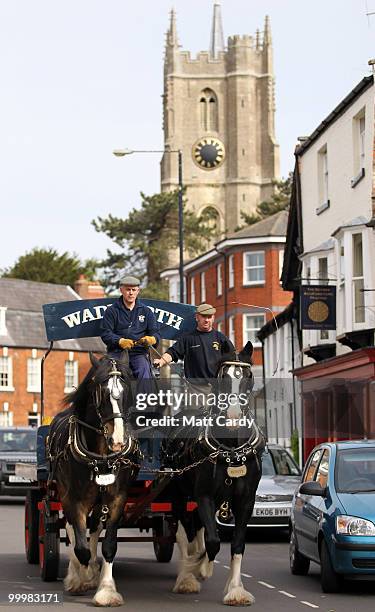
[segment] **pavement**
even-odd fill
[[[373,610],[375,601],[375,582],[347,582],[341,593],[326,595],[320,591],[320,567],[312,563],[308,577],[292,576],[289,571],[287,534],[283,532],[250,531],[242,567],[244,587],[255,596],[256,601],[252,608],[255,612],[284,612],[316,610],[327,612],[361,612]],[[172,593],[178,565],[178,551],[176,546],[172,561],[166,564],[156,563],[151,542],[119,543],[114,573],[118,590],[124,597],[126,611],[137,612],[143,609],[149,612],[186,612],[194,610],[208,612],[224,609],[221,600],[230,562],[230,545],[223,542],[215,566],[214,576],[202,584],[201,593],[192,595],[180,595]],[[23,500],[0,500],[0,605],[9,610],[23,610],[27,607],[37,608],[29,602],[22,605],[9,604],[8,597],[11,593],[35,594],[56,593],[64,600],[62,607],[57,604],[45,604],[37,606],[46,610],[82,611],[91,605],[91,595],[73,596],[63,594],[62,580],[67,566],[67,551],[65,544],[61,545],[60,581],[44,584],[40,579],[38,566],[27,564],[24,553],[23,512]]]

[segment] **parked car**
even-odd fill
[[[281,446],[270,444],[262,456],[262,476],[258,488],[253,512],[247,526],[250,528],[259,527],[287,528],[289,524],[293,497],[296,488],[301,482],[301,471],[289,452]],[[224,530],[234,527],[233,516],[229,516],[227,521],[222,520],[217,513],[217,521],[224,536]]]
[[[308,573],[311,560],[321,564],[321,584],[323,592],[337,592],[343,578],[375,578],[375,440],[361,440],[321,444],[316,447],[310,455],[303,472],[302,482],[295,494],[292,507],[290,547],[290,566],[292,574],[303,575]]]
[[[36,451],[37,429],[29,427],[0,427],[0,495],[26,495],[28,480],[15,474],[15,467],[16,463],[36,463]]]

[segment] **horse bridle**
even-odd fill
[[[114,380],[110,393],[111,397],[116,400],[120,398],[122,390],[119,386],[120,379],[126,384],[121,371],[117,368],[117,364],[114,359],[110,359],[112,369],[109,373],[107,378],[101,382],[97,383],[94,375],[92,379],[96,384],[93,394],[94,400],[94,407],[98,416],[100,424],[100,428],[95,427],[73,415],[69,419],[70,428],[68,445],[71,445],[72,453],[81,461],[99,463],[103,461],[119,461],[135,449],[136,441],[130,436],[128,437],[127,444],[122,450],[104,456],[89,450],[83,446],[77,431],[77,424],[91,430],[104,437],[109,448],[109,432],[107,427],[107,423],[115,418],[121,418],[126,421],[127,415],[114,413],[104,418],[101,414],[99,408],[102,402],[103,397],[101,385],[112,377]]]
[[[210,453],[214,452],[218,452],[220,457],[221,457],[230,465],[232,462],[241,463],[245,462],[248,456],[252,454],[257,455],[257,447],[261,444],[263,436],[259,428],[253,419],[253,424],[256,434],[254,438],[249,437],[243,444],[235,448],[228,446],[209,435],[209,426],[205,427],[204,436],[201,437],[201,440],[208,449]],[[219,372],[232,365],[239,368],[251,368],[250,364],[246,362],[234,361],[226,361],[221,364]],[[250,411],[249,406],[243,414],[248,415]]]

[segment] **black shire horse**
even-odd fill
[[[98,606],[118,606],[123,604],[123,597],[117,592],[112,573],[113,562],[117,549],[117,529],[122,516],[129,485],[136,475],[135,464],[139,463],[138,443],[131,435],[128,428],[128,420],[132,397],[131,383],[132,377],[128,364],[128,353],[124,351],[119,361],[106,356],[99,360],[91,356],[92,367],[78,388],[64,398],[64,404],[70,406],[55,416],[51,425],[48,442],[48,452],[50,463],[50,479],[55,481],[66,519],[66,528],[72,547],[68,571],[64,581],[65,589],[69,592],[84,592],[90,589],[97,589],[92,602]],[[97,546],[100,533],[105,527],[106,531],[102,544],[103,563],[100,573],[97,558]],[[90,542],[88,547],[86,532],[87,519],[90,513]]]
[[[181,554],[180,568],[173,591],[177,593],[196,593],[200,591],[200,580],[212,576],[214,560],[220,549],[220,541],[215,514],[225,517],[232,511],[235,525],[231,545],[231,561],[229,577],[224,589],[223,603],[229,605],[252,605],[255,600],[252,594],[244,589],[241,578],[241,566],[245,545],[247,523],[254,506],[256,492],[261,475],[261,455],[265,446],[265,440],[250,413],[249,406],[249,396],[254,383],[251,368],[252,346],[249,342],[239,355],[239,360],[234,357],[222,362],[219,369],[216,387],[217,399],[228,393],[236,394],[243,401],[221,410],[217,401],[214,408],[195,410],[196,421],[203,416],[213,418],[200,429],[196,427],[193,431],[174,431],[166,442],[164,462],[167,466],[179,469],[189,467],[195,462],[200,462],[198,466],[188,470],[173,479],[171,489],[174,493],[174,504],[175,517],[178,522],[176,538]],[[186,503],[189,499],[197,502],[197,511],[186,513]],[[243,402],[244,395],[248,400]]]

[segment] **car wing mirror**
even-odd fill
[[[313,481],[303,482],[299,487],[299,493],[305,495],[325,497],[326,495],[327,489],[326,487],[322,487],[319,482]]]

